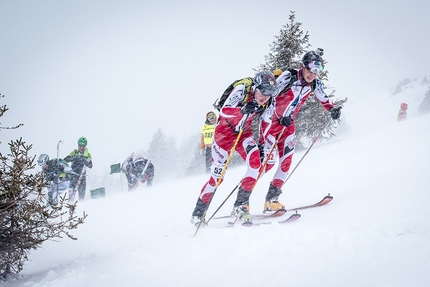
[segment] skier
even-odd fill
[[[341,107],[334,107],[333,103],[325,93],[321,82],[318,78],[319,73],[323,71],[324,66],[324,62],[322,58],[323,50],[319,48],[315,51],[308,52],[303,56],[301,68],[297,70],[286,70],[277,79],[277,85],[280,92],[275,98],[275,108],[270,128],[267,135],[264,147],[265,159],[278,139],[276,148],[279,159],[278,167],[269,186],[264,205],[264,211],[275,211],[279,209],[285,209],[278,199],[282,191],[281,189],[285,182],[292,162],[295,144],[295,125],[294,118],[311,93],[313,93],[325,109],[330,112],[333,119],[340,119]],[[265,172],[269,171],[274,165],[276,160],[270,159],[267,163]],[[277,139],[281,133],[281,137]]]
[[[397,121],[402,121],[406,119],[407,117],[407,112],[406,112],[408,108],[408,105],[405,103],[401,103],[399,112],[398,113]]]
[[[93,167],[92,159],[91,155],[86,147],[88,142],[85,137],[80,137],[77,142],[78,144],[78,149],[74,149],[69,155],[63,159],[67,162],[71,162],[71,168],[76,174],[71,177],[70,182],[70,186],[73,191],[73,196],[69,199],[73,200],[77,190],[79,195],[79,200],[82,201],[85,199],[86,189],[86,167],[91,168]]]
[[[252,221],[249,211],[249,199],[261,166],[260,153],[256,142],[253,136],[251,126],[252,121],[255,117],[262,118],[259,126],[261,131],[268,127],[270,124],[271,115],[273,111],[273,98],[278,92],[275,80],[271,72],[264,71],[257,74],[250,85],[242,84],[237,85],[230,93],[223,106],[220,111],[219,118],[215,128],[212,149],[212,159],[211,174],[208,182],[206,182],[202,188],[191,218],[191,223],[195,225],[199,225],[206,210],[215,190],[218,181],[222,182],[221,174],[226,167],[227,159],[237,140],[235,150],[245,161],[247,165],[247,170],[241,182],[232,213],[246,223]]]
[[[212,111],[211,111],[206,114],[206,119],[205,123],[202,128],[201,140],[200,145],[200,154],[201,156],[205,156],[206,172],[206,173],[210,173],[211,169],[211,161],[212,159],[211,150],[215,125],[217,118],[216,114]]]
[[[38,158],[37,163],[41,166],[45,176],[45,179],[48,184],[48,203],[53,206],[58,205],[58,196],[63,192],[67,190],[69,197],[71,193],[69,177],[75,173],[72,170],[64,160],[55,158],[50,160],[48,154],[41,154]]]
[[[128,190],[131,191],[136,189],[140,181],[143,185],[146,181],[148,187],[152,186],[155,171],[154,166],[149,159],[145,159],[139,152],[135,152],[128,156],[122,165],[121,170],[125,175],[127,179],[128,183]]]

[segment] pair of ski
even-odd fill
[[[250,223],[245,222],[241,224],[248,227],[251,226],[257,226],[270,224],[274,222],[281,224],[289,223],[297,220],[302,216],[297,212],[300,210],[318,207],[323,206],[327,204],[333,200],[333,197],[329,194],[323,198],[323,199],[316,203],[309,205],[302,206],[289,209],[285,209],[279,210],[271,214],[261,214],[252,216],[254,222]],[[235,220],[227,223],[230,226],[234,226],[238,219],[232,215],[224,216],[215,217],[212,219],[220,219],[231,218]],[[295,211],[296,212],[285,219],[283,215],[291,211]],[[268,219],[275,219],[270,221],[264,221]]]

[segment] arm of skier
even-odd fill
[[[316,97],[321,103],[325,110],[330,111],[330,109],[334,108],[334,105],[330,99],[326,94],[323,88],[322,82],[318,79],[315,79],[316,83],[315,87],[314,94]]]
[[[233,89],[226,101],[224,105],[220,111],[220,117],[221,117],[228,122],[232,129],[235,129],[236,132],[239,131],[244,124],[244,121],[249,117],[245,114],[241,113],[241,108],[240,103],[241,104],[245,96],[245,85],[239,85]]]
[[[316,85],[314,93],[317,98],[321,103],[326,110],[329,111],[333,120],[335,120],[340,119],[342,106],[335,107],[333,103],[325,93],[323,88],[322,86],[322,82],[317,79],[316,80]]]

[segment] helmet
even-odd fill
[[[305,54],[302,59],[302,64],[303,62],[304,67],[313,73],[318,74],[324,69],[324,61],[322,57],[324,50],[321,48],[319,48],[315,51],[310,51]]]
[[[216,119],[216,115],[213,111],[209,111],[206,115],[206,119]]]
[[[79,141],[77,142],[79,146],[86,146],[87,144],[87,139],[85,137],[81,137],[77,140]]]
[[[402,111],[403,110],[407,110],[408,106],[409,105],[405,103],[401,103],[400,107]]]
[[[271,73],[267,71],[262,71],[258,73],[257,74],[254,79],[254,83],[256,87],[264,96],[268,96],[272,97],[276,96],[278,90],[276,85],[276,81],[272,73]]]
[[[37,162],[38,164],[38,165],[42,166],[46,164],[49,160],[49,156],[46,154],[41,154],[38,158]]]
[[[273,74],[275,78],[279,77],[282,73],[283,71],[280,69],[276,69],[273,73]]]

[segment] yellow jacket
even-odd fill
[[[212,145],[213,137],[214,133],[215,125],[209,124],[204,124],[202,128],[201,141],[200,145],[200,149],[213,146]]]

